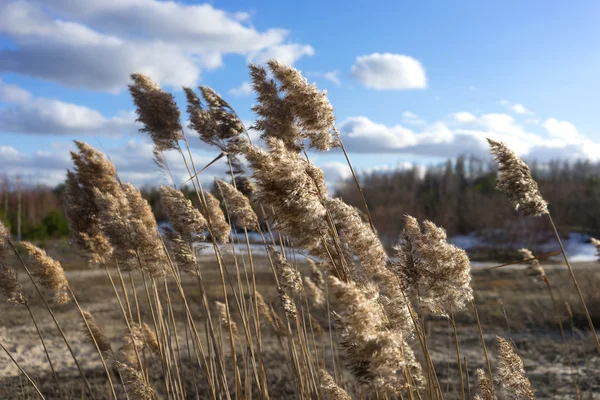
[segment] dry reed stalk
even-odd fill
[[[597,334],[590,314],[572,267],[568,259],[560,236],[547,206],[547,202],[543,199],[538,189],[538,185],[532,177],[528,166],[512,151],[502,143],[487,139],[491,147],[491,151],[498,164],[498,181],[497,188],[507,194],[509,198],[515,205],[515,209],[521,209],[525,215],[532,216],[547,216],[561,250],[563,258],[567,266],[572,281],[584,310],[590,330],[594,339],[597,351],[600,353],[600,341]]]
[[[42,393],[39,388],[31,378],[22,368],[19,364],[1,342],[0,343],[0,347],[7,355],[15,365],[23,376],[27,379],[28,383],[34,388],[36,392],[40,397],[41,399],[45,399],[45,397]]]
[[[552,301],[554,314],[560,331],[561,337],[571,372],[573,375],[573,365],[570,348],[569,347],[564,330],[562,319],[554,293],[550,281],[538,259],[536,259],[531,251],[527,249],[518,249],[519,252],[522,256],[524,260],[530,260],[528,267],[530,271],[529,274],[535,278],[544,282]],[[580,392],[577,380],[573,382],[577,398],[580,398]]]
[[[8,236],[3,238],[17,258],[33,285],[39,297],[41,298],[55,325],[59,331],[61,337],[65,343],[69,352],[75,363],[79,372],[83,379],[90,397],[94,400],[95,398],[88,380],[87,379],[79,362],[74,353],[72,346],[68,341],[65,334],[56,317],[42,293],[42,292],[33,275],[23,260],[21,256]],[[0,224],[0,227],[4,228],[4,225]]]

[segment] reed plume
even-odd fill
[[[97,323],[92,314],[87,311],[83,311],[82,314],[83,317],[87,323],[87,326],[83,325],[83,331],[89,338],[92,344],[96,343],[100,351],[105,358],[113,357],[113,352],[112,347],[110,341],[103,331]]]
[[[72,240],[87,252],[90,265],[94,266],[104,263],[111,257],[113,249],[108,238],[102,230],[101,211],[95,201],[96,197],[95,190],[114,195],[120,191],[119,185],[116,179],[116,170],[113,164],[104,158],[102,154],[83,142],[75,141],[78,151],[70,153],[74,164],[74,171],[67,171],[64,212],[69,220]]]
[[[485,371],[481,369],[477,369],[476,372],[478,382],[479,394],[475,396],[475,400],[496,400],[496,396],[495,396],[493,388],[493,384],[488,375]]]
[[[167,228],[168,229],[163,229],[165,235],[169,241],[173,259],[180,269],[191,274],[197,274],[197,260],[194,248],[189,242],[185,240],[177,233],[172,230]]]
[[[192,202],[179,190],[166,186],[161,186],[162,202],[164,206],[165,212],[173,228],[181,235],[189,240],[194,240],[207,228],[207,221],[197,208],[193,206]]]
[[[267,248],[275,270],[279,278],[279,282],[282,288],[289,291],[295,295],[300,295],[303,289],[302,279],[300,273],[272,246],[267,246]]]
[[[215,301],[216,308],[220,318],[221,324],[228,332],[231,327],[231,332],[233,333],[234,337],[238,337],[238,330],[237,325],[232,319],[227,317],[227,309],[225,304],[219,301]]]
[[[544,269],[541,265],[538,259],[532,259],[534,256],[532,252],[529,249],[523,248],[518,250],[524,260],[529,259],[533,260],[528,261],[528,265],[527,270],[529,275],[540,281],[544,281],[546,278],[546,274]]]
[[[600,260],[600,240],[597,239],[592,237],[591,240],[592,245],[596,248],[596,255],[597,255],[599,262]]]
[[[415,383],[420,384],[424,381],[420,367],[413,353],[401,332],[386,329],[386,317],[378,301],[379,295],[376,286],[372,285],[357,286],[355,282],[345,283],[334,277],[330,277],[330,285],[335,291],[336,297],[340,305],[339,320],[343,330],[343,341],[342,345],[346,352],[348,358],[347,365],[359,382],[373,392],[388,395],[397,395],[412,385],[405,378],[404,371],[409,371]]]
[[[268,305],[261,294],[257,290],[256,297],[257,305],[259,312],[261,318],[266,321],[267,325],[272,331],[272,332],[278,336],[285,336],[286,334],[285,328],[283,323],[279,316],[274,312],[273,308]]]
[[[25,299],[22,288],[18,281],[18,275],[16,269],[15,269],[8,265],[4,261],[0,261],[0,290],[2,294],[6,297],[8,303],[15,304],[25,304]]]
[[[534,399],[534,393],[529,380],[526,375],[522,361],[518,354],[515,352],[511,343],[498,336],[498,354],[499,358],[498,371],[498,378],[503,387],[507,390],[510,397],[514,399],[520,399],[525,398],[530,399]]]
[[[150,135],[157,151],[161,152],[170,149],[180,149],[178,141],[182,139],[182,127],[180,121],[180,112],[173,96],[162,89],[146,75],[138,73],[131,74],[132,83],[128,85],[130,93],[136,106],[137,122],[141,122],[144,126],[139,130]]]
[[[325,303],[325,297],[323,292],[313,281],[309,276],[304,277],[305,286],[310,297],[312,304],[317,307],[323,307]]]
[[[297,310],[295,305],[292,299],[288,295],[282,288],[278,288],[278,296],[280,303],[281,307],[289,319],[293,320],[297,314]]]
[[[445,230],[429,221],[424,221],[422,229],[413,217],[405,216],[405,227],[400,244],[396,247],[398,258],[396,265],[397,271],[407,285],[407,289],[415,292],[420,295],[424,305],[436,314],[447,316],[452,312],[461,311],[473,297],[473,293],[471,285],[470,262],[465,251],[447,242],[447,238]]]
[[[291,238],[296,246],[311,250],[320,246],[321,236],[327,232],[327,225],[324,219],[326,211],[319,197],[326,194],[325,182],[322,171],[302,158],[294,151],[289,150],[281,139],[267,138],[269,153],[255,146],[250,146],[247,151],[246,156],[253,170],[253,176],[257,185],[255,199],[269,209],[273,208],[273,213],[276,218],[276,228]]]
[[[146,383],[141,373],[124,363],[117,361],[116,364],[120,374],[123,379],[126,392],[128,397],[132,400],[152,400],[156,399],[156,394],[149,384]]]
[[[529,167],[515,153],[502,143],[487,138],[491,148],[491,152],[495,159],[498,165],[498,178],[497,189],[507,194],[509,198],[513,203],[516,209],[521,209],[526,216],[539,216],[548,214],[548,205],[539,192],[538,185],[532,177]]]
[[[304,139],[309,139],[309,146],[324,151],[329,149],[335,144],[332,133],[335,118],[333,114],[333,108],[327,99],[326,92],[319,92],[315,85],[309,85],[299,72],[293,68],[271,60],[268,65],[270,71],[278,82],[268,77],[266,69],[260,66],[250,65],[250,74],[254,91],[257,95],[257,103],[252,109],[258,116],[255,127],[260,132],[263,139],[272,138],[281,139],[289,150],[298,151],[302,148],[298,142]]]
[[[7,261],[11,248],[9,244],[10,236],[8,229],[0,221],[0,291],[6,298],[9,303],[16,304],[25,304],[25,299],[22,288],[18,281],[18,275],[16,269],[9,265]]]
[[[322,391],[323,396],[325,400],[352,400],[345,390],[339,387],[335,382],[329,373],[323,369],[319,369],[319,377],[320,387]]]
[[[228,210],[230,214],[235,220],[238,227],[256,231],[260,230],[257,216],[250,204],[250,200],[245,196],[232,185],[220,180],[216,180],[216,183],[225,201]]]
[[[53,293],[56,304],[65,304],[71,302],[71,297],[68,288],[68,282],[64,274],[64,271],[60,263],[47,255],[45,251],[28,242],[21,242],[23,246],[29,254],[31,263],[34,268],[32,275],[40,280],[40,285]]]
[[[231,156],[241,153],[247,144],[247,140],[242,135],[245,131],[244,125],[230,105],[218,94],[214,90],[207,86],[198,87],[206,104],[205,108],[198,95],[190,88],[184,87],[187,100],[187,109],[189,116],[189,127],[197,133],[202,141],[218,148],[223,152]]]
[[[230,234],[231,228],[226,219],[222,209],[221,209],[219,200],[214,197],[211,193],[205,191],[206,206],[202,211],[206,220],[210,221],[211,233],[219,243],[227,243]]]

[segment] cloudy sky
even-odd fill
[[[131,100],[126,89],[130,72],[146,73],[175,95],[180,105],[186,107],[181,86],[209,85],[223,95],[236,109],[243,120],[251,123],[254,97],[248,83],[247,62],[261,63],[272,58],[294,65],[321,88],[328,90],[346,146],[358,170],[386,169],[411,163],[430,164],[463,154],[487,155],[486,136],[502,140],[528,159],[570,158],[600,159],[600,126],[596,120],[600,98],[600,26],[600,3],[591,0],[574,2],[540,0],[520,1],[375,1],[363,2],[302,0],[286,2],[267,0],[248,2],[220,1],[101,0],[0,0],[0,169],[53,185],[63,179],[73,139],[83,140],[105,151],[119,168],[122,178],[139,185],[160,183],[163,178],[151,161],[151,145],[137,130]],[[340,153],[313,154],[331,182],[348,174]],[[190,137],[198,164],[208,163],[218,153]],[[179,180],[185,175],[176,156],[168,156]],[[219,174],[223,166],[215,165],[206,173]]]

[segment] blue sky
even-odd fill
[[[593,1],[473,1],[303,2],[257,1],[167,2],[155,0],[0,0],[0,165],[6,174],[20,174],[52,185],[61,181],[70,164],[68,154],[73,138],[104,148],[120,169],[122,177],[137,184],[159,183],[161,179],[151,161],[151,145],[137,130],[126,86],[130,72],[145,72],[175,95],[180,105],[185,108],[181,85],[207,84],[223,95],[236,109],[244,121],[251,123],[253,95],[245,89],[248,61],[260,63],[272,57],[294,65],[329,94],[343,138],[359,170],[395,168],[413,163],[431,164],[466,153],[484,157],[487,151],[485,136],[504,141],[525,158],[544,160],[552,158],[600,158],[600,131],[595,118],[600,100],[600,26],[600,3]],[[332,182],[349,174],[341,155],[336,151],[312,156]],[[217,154],[192,137],[199,165]],[[176,173],[183,180],[184,171],[176,168]],[[211,172],[220,173],[222,168],[216,165]]]

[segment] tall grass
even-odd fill
[[[479,399],[491,399],[501,392],[515,398],[533,398],[534,394],[521,360],[510,342],[500,338],[498,352],[488,348],[473,293],[470,261],[464,251],[448,242],[444,228],[406,216],[394,254],[389,255],[380,242],[364,201],[365,214],[328,194],[323,171],[311,162],[308,151],[342,151],[354,175],[350,160],[335,126],[333,108],[325,95],[292,68],[272,60],[266,67],[250,65],[250,74],[257,99],[255,129],[261,133],[261,143],[253,143],[233,108],[210,87],[185,88],[190,130],[229,162],[229,181],[215,181],[221,201],[203,187],[205,169],[198,170],[174,98],[143,74],[132,74],[130,88],[142,129],[154,142],[154,161],[170,177],[172,185],[161,188],[163,205],[171,226],[161,233],[148,204],[134,187],[122,182],[109,158],[83,142],[76,142],[77,151],[72,153],[74,167],[67,174],[66,213],[71,223],[72,244],[85,252],[89,265],[105,269],[123,321],[123,346],[115,351],[102,326],[79,304],[86,294],[72,289],[59,262],[31,244],[23,243],[30,260],[22,259],[5,228],[0,234],[1,255],[0,286],[8,301],[29,307],[16,278],[16,269],[8,264],[12,251],[38,292],[77,365],[89,398],[170,399],[266,399],[286,396],[303,399],[421,399],[468,398],[472,386],[466,366],[478,364],[461,351],[461,338],[456,319],[464,314],[475,319],[485,361],[477,370]],[[500,166],[499,186],[526,216],[550,215],[527,166],[503,144],[489,141]],[[101,362],[108,390],[90,384],[67,337],[49,305],[73,302],[80,315],[85,334]],[[457,392],[444,391],[433,355],[430,327],[433,320],[446,320],[452,334]],[[40,398],[68,398],[47,349],[45,355],[56,379],[54,384],[41,388],[2,345]],[[197,249],[212,247],[218,280],[206,281],[209,272]],[[597,345],[593,322],[566,254],[565,260]],[[259,232],[267,256],[259,261],[250,243],[249,232]],[[175,180],[169,163],[180,162],[189,173],[184,182]],[[569,361],[571,356],[549,280],[545,279],[557,316]],[[199,209],[177,188],[191,181]],[[258,291],[257,280],[269,280],[271,286]],[[495,375],[490,352],[500,356]],[[356,191],[363,193],[355,174]],[[233,233],[237,229],[243,232],[243,240]],[[40,340],[45,348],[43,334],[38,330]],[[166,151],[179,156],[166,158]],[[266,263],[267,271],[259,270]]]

